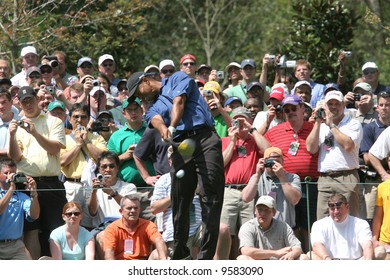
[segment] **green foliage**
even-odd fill
[[[348,50],[353,40],[353,35],[355,25],[359,18],[354,12],[348,9],[337,1],[311,0],[302,1],[292,0],[293,16],[290,29],[290,34],[284,49],[287,54],[289,59],[307,59],[313,66],[312,78],[317,81],[323,83],[337,80],[337,70],[338,57],[340,50]]]

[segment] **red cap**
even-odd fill
[[[273,98],[277,100],[282,101],[284,98],[284,89],[281,87],[277,87],[275,88],[271,91],[270,98]]]
[[[184,54],[180,60],[180,64],[182,64],[186,59],[190,59],[194,61],[195,63],[196,61],[196,57],[194,55],[190,54],[185,54],[185,56]]]

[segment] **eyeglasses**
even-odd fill
[[[162,70],[160,71],[164,74],[170,73],[173,74],[175,70],[173,69],[165,69],[167,70]]]
[[[290,113],[290,109],[288,108],[283,108],[283,112],[287,114]],[[298,107],[291,107],[291,111],[294,112],[296,112],[297,108]]]
[[[120,87],[122,88],[118,88],[119,93],[120,92],[124,91],[128,91],[128,88],[126,87]]]
[[[377,72],[377,70],[373,68],[368,68],[364,70],[363,69],[363,74],[366,75],[372,74]]]
[[[111,169],[115,168],[117,166],[114,164],[103,164],[99,167],[102,169],[106,169],[108,167]]]
[[[111,63],[107,64],[102,64],[103,67],[111,67],[114,65]]]
[[[41,70],[41,74],[52,73],[52,69],[48,69],[46,70]]]
[[[37,79],[41,78],[41,74],[37,73],[33,73],[29,75],[29,78],[32,79]]]
[[[344,202],[340,201],[338,202],[332,203],[328,203],[328,205],[329,209],[333,211],[333,210],[337,209],[338,211],[341,207],[343,203],[344,205]]]
[[[182,64],[184,65],[182,66],[186,66],[186,67],[190,65],[191,66],[195,66],[195,62],[187,62]]]
[[[86,115],[73,115],[72,118],[75,119],[83,119],[84,120],[88,118],[88,116]]]
[[[69,213],[64,213],[65,216],[69,218],[73,215],[76,217],[77,217],[82,213],[78,212],[67,212]]]
[[[83,64],[79,67],[82,68],[92,68],[92,64]]]

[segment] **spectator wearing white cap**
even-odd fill
[[[373,94],[376,95],[381,92],[386,90],[386,86],[382,84],[380,84],[379,80],[380,72],[378,67],[376,63],[374,62],[366,62],[362,67],[362,76],[363,82],[365,82],[371,85]]]
[[[170,77],[176,71],[175,69],[175,65],[173,61],[169,59],[164,59],[166,60],[162,60],[159,65],[159,70],[161,79]]]
[[[110,82],[109,90],[110,92],[113,96],[117,96],[118,88],[117,90],[117,85],[120,81],[122,79],[115,77],[116,64],[114,59],[112,55],[108,54],[104,54],[98,58],[98,71],[108,77]]]
[[[325,98],[325,105],[323,109],[325,113],[325,118],[321,117],[317,117],[313,128],[306,140],[306,148],[312,154],[319,152],[318,170],[320,174],[318,181],[317,219],[320,219],[328,215],[328,207],[327,202],[332,193],[338,192],[344,194],[350,205],[351,215],[359,216],[359,196],[358,192],[359,184],[359,177],[358,173],[359,163],[359,150],[363,135],[361,123],[350,116],[344,113],[345,107],[343,99],[343,94],[339,91],[329,91]],[[314,112],[318,112],[318,107]]]
[[[77,65],[77,72],[79,76],[79,80],[81,83],[81,80],[84,76],[88,75],[92,75],[94,71],[92,58],[88,57],[83,57],[79,59]]]
[[[229,83],[228,88],[223,91],[224,94],[226,94],[227,89],[231,88],[238,85],[240,82],[242,78],[240,71],[241,67],[241,66],[239,63],[235,62],[231,62],[226,66],[225,70],[228,74],[228,81]]]
[[[303,80],[296,83],[294,87],[294,94],[298,96],[305,102],[311,103],[310,102],[311,98],[311,94],[312,90],[310,83],[307,81]]]
[[[23,86],[28,86],[26,79],[26,73],[28,68],[33,66],[37,66],[38,64],[38,57],[37,52],[35,47],[31,46],[25,46],[21,51],[20,58],[21,56],[22,71],[17,74],[11,78],[12,83],[13,85],[22,87]]]
[[[95,121],[100,111],[106,110],[107,102],[107,94],[106,90],[102,87],[98,86],[94,86],[90,92],[89,93],[89,100],[88,98],[90,109],[90,121],[88,125],[89,128],[93,121]]]
[[[271,196],[265,195],[259,198],[256,203],[255,217],[241,226],[239,233],[241,255],[236,259],[241,260],[266,260],[264,259],[282,260],[307,259],[302,253],[301,244],[294,234],[292,228],[285,222],[275,219],[274,216],[276,212],[275,205],[275,201]]]
[[[162,81],[161,80],[159,68],[157,65],[152,64],[145,67],[144,72],[145,73],[151,73],[152,75],[150,77],[158,81]]]

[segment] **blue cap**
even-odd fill
[[[224,106],[225,107],[230,104],[234,101],[239,101],[241,104],[242,107],[243,103],[241,99],[242,98],[240,98],[236,96],[231,96],[233,97],[230,97],[225,101]]]
[[[286,97],[285,97],[282,102],[282,106],[289,104],[292,105],[296,106],[303,103],[303,101],[299,96],[295,95],[290,95]]]
[[[253,67],[254,68],[256,68],[256,64],[254,60],[252,59],[245,59],[241,62],[241,66],[242,70],[245,66],[249,65]]]

